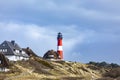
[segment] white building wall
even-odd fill
[[[13,56],[5,56],[11,61],[17,61],[17,59],[15,55],[11,55]]]
[[[13,55],[11,56],[5,56],[11,61],[15,61],[22,60],[22,58],[18,56]]]
[[[29,58],[24,58],[24,60],[29,60]]]
[[[21,56],[20,59],[21,60],[25,59]]]
[[[30,59],[22,56],[17,56],[13,55],[11,56],[5,56],[11,61],[13,61],[24,60],[22,59],[26,60]]]

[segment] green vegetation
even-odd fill
[[[102,73],[102,78],[96,79],[99,80],[120,80],[120,65],[113,63],[110,64],[106,62],[95,62],[91,61],[87,64],[88,66],[88,68],[92,69],[97,71],[97,70]]]
[[[118,64],[112,63],[110,64],[106,62],[95,62],[91,61],[87,64],[93,65],[98,67],[111,68],[115,68],[120,67]]]

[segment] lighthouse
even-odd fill
[[[62,42],[63,36],[62,38],[62,33],[59,32],[57,38],[57,53],[59,54],[59,58],[62,59],[63,59],[63,51],[62,46]]]

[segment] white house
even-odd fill
[[[23,60],[24,59],[25,60],[29,59],[29,56],[24,52],[20,46],[16,43],[15,42],[13,39],[10,43],[10,41],[5,41],[1,44],[0,45],[0,52],[2,52],[10,61],[14,61]]]

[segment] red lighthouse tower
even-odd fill
[[[62,33],[59,32],[57,38],[57,44],[58,42],[57,47],[57,51],[59,55],[59,58],[62,59],[63,59],[63,51],[62,46],[62,42],[63,36],[62,38]]]

